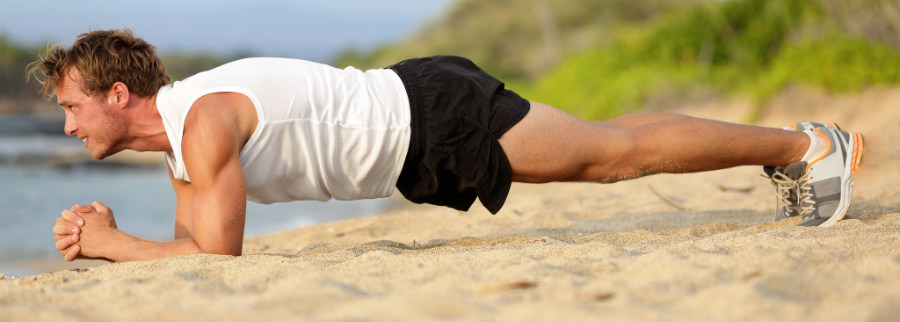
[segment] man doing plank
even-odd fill
[[[174,240],[162,242],[144,240],[118,230],[111,210],[99,202],[63,211],[53,228],[57,247],[65,258],[103,258],[115,261],[142,260],[193,253],[241,254],[246,200],[267,203],[300,200],[345,200],[388,197],[396,187],[408,200],[467,210],[476,198],[493,214],[505,203],[511,182],[590,181],[608,183],[654,174],[706,171],[744,165],[764,165],[781,199],[777,217],[803,216],[801,224],[829,226],[845,216],[850,200],[851,176],[861,157],[863,136],[818,123],[800,122],[792,129],[763,128],[661,113],[629,115],[602,122],[586,122],[551,106],[521,98],[467,59],[449,56],[409,59],[386,68],[363,71],[350,67],[341,69],[302,60],[279,58],[251,58],[235,61],[172,84],[153,47],[126,29],[94,31],[80,35],[71,47],[52,46],[30,70],[41,83],[43,95],[56,97],[66,116],[65,133],[82,139],[94,158],[101,159],[123,150],[164,151],[172,185],[177,197]]]

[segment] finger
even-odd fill
[[[94,201],[92,204],[93,208],[97,210],[98,212],[102,212],[104,211],[109,212],[110,210],[107,206],[102,203],[98,201]]]
[[[95,210],[93,206],[91,205],[79,205],[75,204],[71,209],[72,211],[77,212],[85,213],[89,213]]]
[[[71,261],[75,259],[78,255],[80,251],[80,247],[79,245],[75,245],[69,249],[67,253],[64,256],[65,260],[67,261]]]
[[[67,237],[59,239],[60,240],[56,241],[55,246],[58,250],[64,250],[74,244],[77,243],[79,239],[79,235],[71,235]]]
[[[66,210],[62,212],[62,218],[69,222],[70,223],[75,224],[78,226],[83,226],[84,224],[84,220],[81,216],[70,210]]]
[[[57,235],[62,235],[79,234],[81,229],[77,226],[72,225],[67,223],[59,223],[53,226],[53,233]]]
[[[59,250],[60,255],[64,257],[70,251],[74,245],[73,246],[65,249]]]
[[[67,237],[57,239],[54,245],[56,249],[60,250],[64,250],[68,248],[73,244],[75,243],[73,240],[73,236],[78,236],[76,235],[71,235],[69,236],[65,236]]]

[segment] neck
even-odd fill
[[[156,93],[148,97],[133,97],[129,104],[128,113],[125,114],[129,125],[129,133],[128,137],[131,138],[127,144],[127,148],[136,151],[163,151],[168,152],[172,151],[171,145],[166,134],[163,122],[156,106]]]

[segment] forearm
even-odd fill
[[[98,249],[98,256],[109,260],[118,262],[123,261],[141,261],[183,255],[205,253],[193,238],[184,238],[171,241],[161,242],[152,241],[140,238],[126,233],[116,229],[113,238],[114,242],[106,243],[103,248]]]
[[[111,209],[98,202],[94,202],[89,212],[80,212],[77,218],[73,217],[76,222],[85,222],[81,227],[70,227],[58,224],[53,228],[57,236],[56,246],[68,260],[73,260],[76,254],[88,258],[101,258],[113,261],[127,261],[146,260],[183,255],[203,253],[231,255],[239,256],[242,250],[243,224],[243,208],[238,208],[237,217],[225,216],[208,218],[200,215],[200,220],[192,220],[191,224],[198,224],[201,228],[195,234],[187,228],[184,222],[177,222],[183,226],[180,232],[176,227],[176,240],[165,242],[149,241],[118,230]],[[72,246],[75,251],[67,250]],[[219,209],[212,207],[214,211]],[[59,221],[65,221],[64,217]]]

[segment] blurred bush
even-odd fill
[[[860,90],[869,86],[900,83],[900,3],[892,0],[800,0],[660,1],[598,1],[564,0],[495,1],[461,0],[444,18],[409,40],[365,54],[351,51],[338,60],[338,65],[349,64],[366,67],[382,67],[407,57],[440,54],[455,54],[471,58],[486,70],[507,82],[508,86],[528,98],[554,105],[587,119],[603,119],[642,109],[649,105],[674,105],[702,97],[745,96],[762,106],[784,86],[799,84],[840,92]]]
[[[689,100],[693,93],[712,93],[716,95],[747,95],[757,103],[757,111],[782,88],[794,83],[840,92],[855,91],[873,85],[900,82],[900,53],[893,45],[862,33],[851,33],[842,23],[842,17],[831,12],[820,2],[800,0],[769,1],[761,0],[737,0],[699,6],[685,13],[670,15],[648,26],[637,26],[633,32],[623,32],[611,41],[566,59],[554,70],[525,90],[537,100],[565,107],[577,115],[592,119],[603,119],[640,109],[651,101],[675,102]]]
[[[443,54],[464,56],[473,60],[490,73],[502,79],[534,80],[552,68],[565,56],[608,41],[619,27],[650,22],[662,15],[679,11],[705,1],[699,0],[608,0],[604,1],[588,0],[460,0],[451,7],[441,20],[431,24],[415,35],[396,44],[388,44],[369,52],[349,50],[335,60],[335,65],[368,68],[384,67],[406,58]]]
[[[18,102],[28,101],[38,97],[36,90],[25,83],[25,66],[33,60],[34,52],[30,51],[11,42],[6,35],[0,33],[0,113],[5,111],[16,113],[23,113],[28,112],[26,104],[18,104]]]

